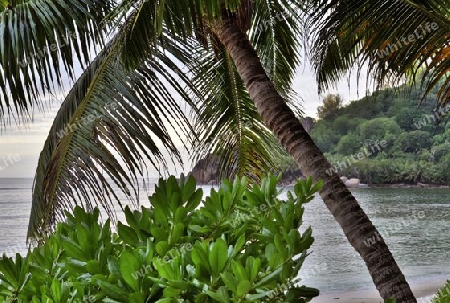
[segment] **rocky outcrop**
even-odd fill
[[[360,186],[360,179],[354,178],[350,179],[346,181],[345,180],[345,185],[349,188],[359,188]]]
[[[301,170],[296,167],[292,167],[287,170],[283,172],[282,173],[281,182],[280,180],[281,185],[288,185],[295,184],[297,180],[301,178],[303,176]]]
[[[220,181],[219,166],[219,162],[217,158],[211,155],[198,161],[190,173],[196,180],[198,184],[218,184]],[[281,185],[287,185],[295,183],[298,179],[302,177],[301,171],[296,167],[291,167],[282,173]]]
[[[219,162],[216,156],[209,155],[205,158],[199,160],[193,168],[190,173],[196,180],[198,184],[215,184],[219,182]]]

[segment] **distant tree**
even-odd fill
[[[341,138],[337,146],[336,147],[336,151],[341,154],[346,155],[357,153],[361,146],[361,141],[359,137],[354,134],[349,134],[342,137]]]
[[[440,164],[442,171],[442,177],[444,182],[450,182],[450,154],[448,154],[441,158]]]
[[[343,114],[345,115],[341,115],[334,120],[332,127],[335,132],[341,135],[345,135],[356,130],[357,130],[358,126],[368,120],[358,117],[354,116],[350,114]]]
[[[403,133],[399,136],[397,141],[395,142],[394,149],[400,151],[410,153],[417,153],[423,149],[428,149],[433,145],[433,141],[429,132],[417,130],[418,131],[407,132]]]
[[[366,139],[364,140],[375,139],[380,140],[384,139],[388,135],[395,135],[393,136],[399,135],[402,131],[398,124],[394,120],[390,118],[377,118],[363,123],[360,127],[360,134],[361,138]]]
[[[340,138],[339,134],[337,134],[331,123],[321,120],[314,127],[311,132],[311,135],[319,148],[323,153],[330,152],[334,149],[335,145],[339,142]]]
[[[420,119],[423,118],[423,114],[419,109],[415,108],[410,108],[406,107],[399,110],[400,111],[396,114],[395,119],[396,123],[403,129],[407,131],[412,131],[417,129],[417,128],[414,123],[415,122]]]
[[[447,142],[450,142],[450,127],[449,129],[446,125],[446,129],[443,133],[434,135],[433,138],[433,145],[437,146]]]
[[[446,142],[442,144],[437,146],[433,146],[431,153],[433,157],[436,162],[440,161],[445,155],[450,154],[450,143],[448,142]]]
[[[328,94],[323,100],[323,105],[318,107],[317,110],[317,115],[319,119],[330,119],[334,118],[337,114],[339,109],[343,107],[343,100],[339,94]]]

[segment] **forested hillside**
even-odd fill
[[[445,115],[449,108],[437,108],[435,94],[431,93],[421,102],[423,92],[417,87],[404,86],[396,89],[385,89],[368,96],[342,107],[342,100],[333,95],[327,96],[324,100],[324,105],[317,110],[319,118],[311,132],[312,137],[334,166],[335,171],[350,178],[358,178],[364,183],[374,184],[387,183],[403,183],[414,184],[419,183],[450,184],[450,124]]]

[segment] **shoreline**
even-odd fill
[[[428,189],[450,189],[450,185],[430,184],[421,184],[423,183],[415,184],[408,184],[400,183],[398,184],[374,184],[369,186],[368,188],[409,188]]]
[[[348,186],[347,189],[356,189],[385,188],[400,189],[404,188],[407,189],[411,188],[422,189],[450,189],[450,185],[442,184],[427,184],[423,183],[411,184],[400,183],[388,184],[382,183],[380,184],[370,184],[372,185],[364,184],[360,184],[361,186],[356,187],[352,187]],[[220,186],[220,182],[214,180],[207,183],[198,183],[197,186]],[[277,186],[279,187],[293,187],[295,184],[295,182],[291,183],[282,183]]]
[[[379,295],[378,291],[374,289],[367,289],[365,290],[339,291],[331,293],[325,293],[311,300],[311,303],[383,303],[382,299]],[[431,300],[438,291],[440,289],[445,285],[446,279],[441,276],[438,278],[429,279],[421,281],[416,281],[409,283],[418,303],[431,303]]]

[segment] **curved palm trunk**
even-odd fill
[[[398,303],[415,303],[416,300],[405,278],[384,241],[372,223],[336,173],[330,175],[325,172],[332,167],[277,91],[265,72],[257,54],[243,31],[229,19],[222,22],[214,24],[213,30],[229,52],[246,87],[265,123],[274,133],[282,144],[293,157],[304,174],[312,176],[315,180],[324,179],[324,186],[320,193],[326,205],[342,228],[348,240],[365,261],[374,283],[383,299],[396,298]]]

